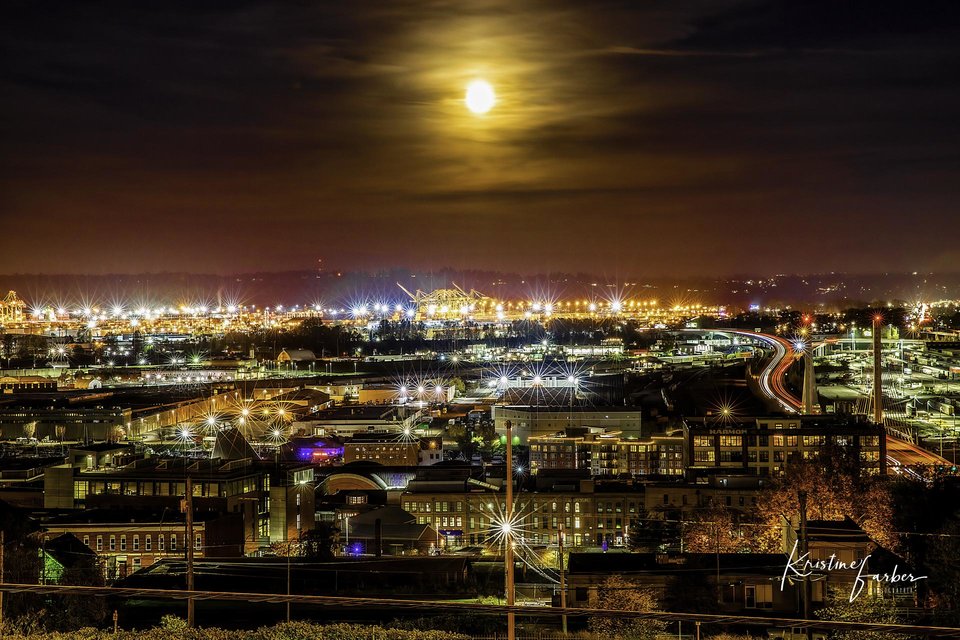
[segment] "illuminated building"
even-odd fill
[[[701,477],[720,471],[729,473],[735,470],[757,476],[777,476],[784,473],[788,465],[844,452],[867,473],[884,474],[886,469],[886,440],[883,428],[866,422],[816,416],[763,418],[726,424],[687,421],[684,427],[691,477]]]
[[[541,471],[561,469],[587,469],[592,476],[609,476],[621,474],[652,476],[659,475],[677,477],[684,475],[684,441],[681,435],[671,436],[661,434],[646,438],[623,439],[616,433],[588,433],[581,435],[531,436],[528,441],[531,474],[537,474]]]
[[[16,292],[11,290],[0,303],[0,323],[6,324],[13,323],[21,323],[24,319],[24,313],[25,303],[17,296]]]
[[[493,405],[492,413],[497,433],[504,433],[506,420],[512,420],[514,437],[524,446],[531,436],[548,436],[574,428],[587,428],[601,431],[620,432],[624,438],[640,437],[642,411],[637,408],[618,406],[574,406],[570,407],[526,405]]]
[[[134,508],[179,510],[187,474],[193,478],[194,503],[198,512],[241,514],[246,543],[250,551],[267,544],[294,539],[314,526],[314,510],[313,466],[298,464],[278,466],[274,463],[250,459],[236,460],[173,458],[151,458],[136,460],[123,466],[85,468],[80,459],[78,464],[67,463],[48,468],[44,475],[44,506],[49,509]]]
[[[185,531],[185,514],[168,510],[121,509],[112,508],[85,510],[56,517],[44,524],[43,541],[51,540],[60,535],[72,534],[104,561],[105,577],[110,580],[122,578],[164,558],[183,558],[187,542]],[[196,558],[215,557],[237,557],[242,555],[243,543],[242,519],[237,515],[228,515],[198,510],[194,515],[192,544]]]
[[[343,464],[359,461],[371,461],[387,466],[413,466],[434,464],[443,460],[442,444],[439,438],[422,439],[415,436],[405,436],[401,433],[358,433],[343,444]]]
[[[495,311],[491,307],[489,298],[474,290],[466,291],[459,287],[455,282],[452,289],[438,289],[428,293],[418,289],[414,294],[397,284],[408,295],[415,309],[415,320],[460,320],[479,313],[486,313]]]

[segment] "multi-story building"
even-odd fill
[[[313,467],[305,465],[280,466],[247,459],[224,461],[217,459],[152,458],[138,460],[121,467],[86,468],[68,463],[47,468],[44,477],[44,506],[49,509],[86,509],[97,507],[164,509],[177,512],[186,490],[186,477],[192,478],[194,505],[197,512],[234,513],[242,515],[247,546],[251,551],[265,544],[296,539],[299,534],[312,528],[314,520]]]
[[[790,463],[845,453],[867,473],[885,473],[886,449],[884,428],[856,419],[847,420],[834,416],[804,416],[800,417],[772,417],[725,423],[705,419],[701,422],[688,421],[684,427],[689,462],[688,475],[693,478],[718,471],[725,472],[740,470],[762,476],[774,476],[782,474]]]
[[[561,526],[565,529],[567,543],[572,547],[582,547],[626,544],[631,520],[641,513],[644,498],[642,486],[624,483],[598,484],[591,480],[563,479],[543,491],[516,493],[515,502],[524,541],[530,544],[554,544]],[[488,543],[495,540],[506,509],[503,493],[468,482],[439,482],[435,488],[412,483],[401,497],[401,507],[416,517],[419,524],[431,525],[440,535],[445,546],[451,548]]]
[[[684,440],[682,435],[657,434],[647,438],[621,438],[619,434],[581,433],[580,435],[558,434],[546,436],[533,436],[528,439],[531,473],[536,474],[543,470],[570,469],[588,469],[593,476],[605,476],[622,474],[682,476],[684,472]]]
[[[740,511],[748,511],[756,506],[759,493],[765,488],[770,481],[760,476],[715,474],[696,483],[650,482],[644,484],[644,506],[647,513],[674,514],[682,517],[712,506],[725,506]]]
[[[418,438],[411,436],[405,438],[402,432],[394,432],[382,433],[359,433],[343,443],[343,464],[360,461],[371,461],[386,465],[411,466],[417,466],[419,459],[420,442]]]
[[[381,432],[377,433],[359,433],[343,443],[343,464],[359,461],[372,461],[388,466],[413,466],[434,464],[443,460],[442,438],[421,438],[400,432]]]
[[[505,405],[492,405],[492,415],[497,433],[504,434],[507,420],[512,422],[513,435],[518,444],[526,445],[531,436],[547,436],[574,429],[596,430],[602,432],[619,432],[623,438],[641,438],[641,421],[642,411],[638,408],[619,406]]]
[[[44,543],[66,533],[72,534],[102,559],[106,577],[111,580],[122,578],[163,558],[185,558],[188,543],[192,544],[196,558],[243,556],[244,545],[241,514],[223,515],[215,512],[201,511],[195,513],[193,525],[193,539],[188,541],[184,513],[167,509],[157,511],[132,508],[124,509],[89,509],[53,518],[44,525],[42,536]]]
[[[25,391],[56,391],[58,383],[56,378],[45,377],[41,376],[0,376],[0,393],[7,394]]]
[[[293,423],[293,427],[303,431],[306,435],[351,437],[356,434],[364,434],[369,432],[400,431],[411,425],[401,418],[395,406],[375,405],[348,405],[321,410],[301,421]],[[309,387],[323,391],[331,397],[336,397],[336,390],[325,386],[320,387]]]
[[[23,437],[32,437],[40,440],[47,438],[54,441],[101,440],[116,439],[128,426],[131,420],[131,409],[114,406],[103,406],[94,400],[70,403],[64,398],[52,398],[30,397],[0,407],[0,439],[13,440]]]
[[[530,472],[534,475],[538,474],[541,470],[574,469],[586,469],[590,467],[589,445],[585,443],[586,436],[572,436],[561,434],[533,436],[528,439]]]

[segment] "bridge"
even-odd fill
[[[775,403],[788,413],[801,414],[803,405],[802,400],[792,393],[785,381],[787,372],[796,359],[796,354],[792,344],[781,336],[735,329],[710,330],[713,334],[720,333],[739,336],[755,343],[762,344],[772,350],[773,355],[766,361],[762,370],[756,376],[759,387],[765,398]],[[945,458],[887,433],[887,458],[893,473],[915,475],[908,467],[919,464],[928,465],[946,465],[950,464]],[[809,347],[815,352],[833,341],[823,341]],[[902,341],[893,340],[885,342],[892,344],[899,345]],[[708,330],[686,330],[704,333]]]

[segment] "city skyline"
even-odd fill
[[[960,256],[948,233],[956,228],[956,107],[960,97],[950,71],[957,59],[960,12],[950,2],[884,3],[684,2],[663,6],[563,3],[513,3],[491,0],[464,7],[416,3],[325,5],[278,8],[257,1],[221,7],[117,5],[16,5],[0,30],[5,51],[0,80],[5,92],[0,215],[9,232],[0,261],[0,272],[81,273],[180,271],[221,273],[315,268],[320,257],[342,269],[376,269],[404,263],[416,269],[487,267],[519,272],[600,271],[613,277],[749,273],[955,271]],[[476,112],[464,94],[475,81],[489,82],[491,104]]]
[[[157,2],[12,0],[0,20],[0,475],[0,636],[8,640],[177,639],[511,640],[960,638],[960,179],[960,4],[955,0],[413,0]]]

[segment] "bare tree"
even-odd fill
[[[612,575],[603,580],[597,588],[596,608],[621,611],[657,611],[659,606],[659,598],[654,591],[629,580],[619,575]],[[595,616],[590,618],[589,625],[591,631],[601,636],[631,640],[651,640],[664,630],[664,625],[661,621],[620,617]]]

